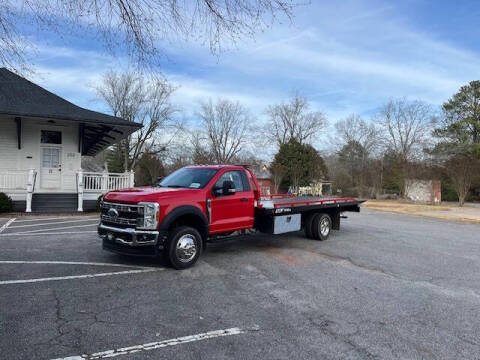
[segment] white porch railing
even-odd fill
[[[35,169],[31,169],[27,170],[12,170],[0,171],[0,192],[21,193],[26,193],[26,212],[31,212],[32,194],[34,190],[35,186],[36,176],[37,173]]]
[[[130,173],[109,173],[105,172],[101,173],[91,172],[83,172],[83,180],[84,192],[97,192],[99,193],[104,192],[131,187],[134,185],[131,182],[131,177]]]
[[[0,169],[0,190],[26,190],[27,188],[29,170],[11,170],[1,171]]]
[[[101,195],[109,191],[132,187],[134,186],[134,175],[133,171],[125,173],[91,172],[84,172],[80,169],[77,174],[78,211],[83,211],[83,194],[88,193]],[[4,192],[14,194],[26,194],[26,212],[31,212],[32,195],[35,190],[35,185],[37,172],[34,168],[29,170],[0,170],[0,192]]]
[[[83,172],[83,170],[79,170],[77,176],[78,209],[79,213],[83,211],[83,193],[92,193],[103,194],[109,191],[132,187],[134,186],[134,175],[133,171],[125,173],[109,173],[105,171],[100,173],[92,172]]]

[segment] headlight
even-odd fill
[[[137,220],[137,228],[153,230],[156,230],[158,224],[159,218],[159,205],[156,203],[144,202],[139,204],[138,213],[139,217]],[[143,217],[141,216],[143,213]]]

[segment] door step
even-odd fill
[[[43,213],[51,213],[72,212],[76,212],[78,208],[78,195],[75,193],[34,193],[32,197],[32,212]]]

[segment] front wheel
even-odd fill
[[[176,269],[185,269],[193,266],[198,259],[202,251],[202,239],[200,233],[194,228],[186,226],[182,226],[174,229],[169,234],[166,247],[164,251],[164,258]]]

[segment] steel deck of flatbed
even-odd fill
[[[290,196],[280,197],[275,196],[267,198],[261,199],[258,208],[269,209],[273,209],[287,207],[296,207],[330,205],[337,205],[344,204],[348,203],[348,205],[360,204],[364,202],[364,200],[359,200],[355,198],[351,197],[339,197],[307,196],[299,196],[301,197]]]

